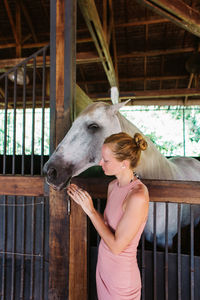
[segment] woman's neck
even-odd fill
[[[120,172],[122,173],[116,175],[116,177],[118,180],[119,186],[121,187],[126,185],[135,180],[136,180],[134,174],[132,170],[127,170],[123,172]]]

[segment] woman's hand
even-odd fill
[[[94,208],[92,199],[88,192],[82,189],[76,185],[75,184],[72,184],[67,188],[67,192],[70,197],[78,204],[79,204],[87,215],[90,216],[95,210]]]

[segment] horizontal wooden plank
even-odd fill
[[[174,202],[181,203],[200,204],[200,182],[177,181],[151,180],[141,180],[147,187],[149,191],[151,201],[160,202]],[[72,182],[75,183],[85,189],[91,194],[93,198],[106,198],[107,189],[108,183],[113,179],[108,177],[106,178],[82,178],[76,177],[78,178],[73,178]]]
[[[7,175],[0,175],[0,195],[14,195],[19,196],[17,195],[32,196],[43,196],[48,195],[48,191],[45,191],[45,182],[44,177],[40,176],[21,176],[17,175],[13,176]]]
[[[160,202],[172,202],[183,203],[200,204],[200,182],[178,181],[150,180],[142,180],[144,184],[148,187],[149,192],[151,201]],[[40,176],[12,176],[8,175],[6,176],[0,175],[0,195],[16,195],[39,196],[48,195],[48,188],[45,188],[45,181],[44,177]],[[107,188],[109,183],[113,178],[109,177],[101,178],[88,178],[76,177],[71,180],[75,183],[85,189],[90,193],[93,198],[97,198],[101,199],[107,197]]]

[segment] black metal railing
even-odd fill
[[[145,240],[145,233],[142,234],[138,250],[138,264],[141,272],[142,290],[141,300],[178,300],[196,300],[200,298],[200,294],[198,286],[200,271],[200,247],[197,239],[195,241],[195,230],[197,230],[197,235],[199,235],[199,228],[195,227],[194,210],[199,209],[200,204],[167,203],[169,202],[162,203],[165,205],[165,246],[162,248],[157,245],[157,234],[156,229],[158,225],[157,222],[157,206],[160,203],[154,202],[153,205],[153,211],[154,219],[153,226],[154,230],[152,244]],[[97,251],[100,238],[90,223],[89,239],[90,241],[90,263],[93,264],[90,268],[90,299],[97,299],[95,285],[95,266],[97,255]],[[174,238],[172,248],[169,248],[168,241],[169,213],[169,205],[174,205],[174,209],[177,210],[177,216],[176,220],[177,228],[177,233]],[[182,205],[187,205],[190,210],[190,224],[185,227],[181,227],[182,209]],[[94,201],[96,209],[101,213],[104,211],[105,203],[105,199],[96,199]]]
[[[42,171],[43,165],[48,158],[49,152],[49,99],[47,95],[47,73],[49,70],[46,62],[49,51],[49,46],[46,46],[0,76],[0,120],[1,124],[0,133],[0,173],[3,175],[42,175]],[[10,196],[4,195],[0,197],[0,300],[27,300],[48,299],[48,259],[49,198],[47,197],[29,197],[25,195],[18,196],[14,195]]]
[[[42,174],[42,170],[45,160],[49,153],[49,110],[46,108],[49,107],[49,98],[47,95],[47,71],[49,71],[49,67],[46,63],[46,57],[49,50],[49,46],[44,47],[2,75],[0,77],[1,97],[0,101],[1,113],[1,137],[0,146],[2,166],[2,174],[19,174],[23,175],[27,174],[34,175],[35,173]],[[36,109],[40,116],[40,124],[38,124],[38,120],[36,120]],[[35,167],[35,160],[40,161],[39,166]],[[40,132],[36,132],[36,127],[40,126]],[[35,152],[36,144],[38,149]]]

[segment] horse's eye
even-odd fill
[[[96,123],[92,123],[88,125],[88,129],[93,129],[94,130],[99,128],[99,127]]]

